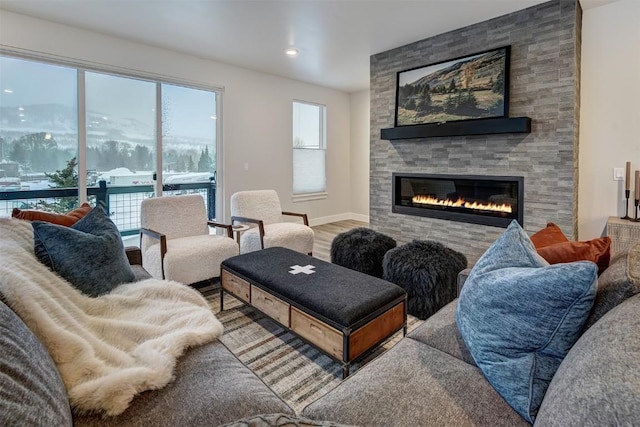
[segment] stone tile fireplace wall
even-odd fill
[[[524,176],[524,227],[531,233],[551,222],[558,224],[569,238],[577,235],[578,145],[581,9],[576,0],[556,0],[371,56],[370,226],[395,238],[399,244],[416,239],[436,240],[464,253],[472,265],[502,232],[503,228],[392,213],[392,172],[439,174],[455,174]],[[526,116],[532,118],[532,132],[528,134],[503,134],[409,139],[388,141],[380,139],[380,129],[394,127],[396,72],[471,54],[511,44],[510,99],[510,117]]]

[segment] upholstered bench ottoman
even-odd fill
[[[251,305],[343,364],[343,377],[348,376],[350,364],[402,328],[406,334],[406,292],[392,283],[284,248],[274,247],[233,257],[224,261],[221,266],[221,311],[224,307],[224,291]]]
[[[375,277],[381,278],[383,273],[382,265],[383,257],[387,251],[396,247],[396,242],[393,238],[371,229],[363,227],[359,227],[339,234],[333,239],[330,251],[331,262]]]
[[[457,297],[456,281],[458,273],[467,267],[467,260],[464,255],[445,246],[439,242],[414,240],[414,241],[388,251],[385,255],[383,261],[383,279],[394,283],[403,288],[407,293],[408,301],[408,313],[423,320],[429,317]]]

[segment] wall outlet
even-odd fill
[[[624,180],[624,168],[613,168],[613,180],[616,181],[620,181]]]

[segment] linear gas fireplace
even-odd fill
[[[514,218],[523,226],[523,207],[524,181],[523,177],[507,176],[459,175],[393,173],[393,212],[405,214],[502,227],[506,228]]]

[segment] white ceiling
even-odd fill
[[[10,11],[196,56],[349,92],[369,88],[369,56],[416,41],[542,3],[544,0],[380,0],[374,1],[362,0],[148,0],[0,0],[0,8]],[[584,9],[616,0],[580,0]],[[284,50],[292,45],[301,51],[297,58],[285,57]]]

